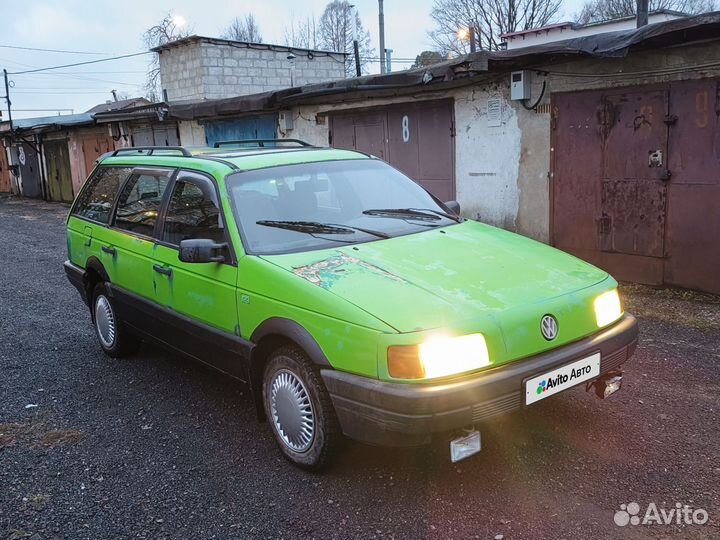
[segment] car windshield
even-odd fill
[[[423,188],[403,174],[385,163],[374,159],[357,159],[288,165],[235,173],[227,181],[231,199],[246,247],[251,253],[262,254],[293,252],[320,249],[338,245],[366,242],[423,231],[433,228],[457,224],[459,219],[437,203]]]

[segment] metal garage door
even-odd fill
[[[43,198],[41,182],[40,169],[38,155],[34,146],[27,143],[21,143],[13,146],[14,153],[16,154],[18,163],[21,183],[21,192],[24,197],[33,198]]]
[[[720,110],[717,80],[702,80],[613,90],[553,95],[553,134],[552,240],[555,245],[601,266],[622,279],[653,284],[671,284],[720,293],[720,201],[720,132],[716,110]]]
[[[99,156],[112,150],[114,150],[114,143],[109,135],[97,133],[86,135],[80,138],[85,166],[86,175],[89,175],[95,166],[95,162]]]
[[[213,146],[217,141],[223,141],[257,139],[269,139],[276,138],[276,117],[273,115],[257,116],[226,120],[207,121],[204,125],[207,142],[208,146]]]
[[[415,180],[438,198],[445,201],[455,199],[453,101],[414,102],[387,107],[358,110],[334,114],[331,118],[330,130],[330,142],[333,147],[354,149],[369,153],[387,161]]]
[[[0,146],[0,193],[7,193],[11,192],[10,170],[8,161],[6,151],[4,146]]]
[[[68,143],[66,139],[45,142],[46,174],[48,185],[48,194],[50,200],[64,202],[73,202],[72,176],[70,166],[68,147]]]
[[[177,124],[174,123],[166,125],[145,125],[132,128],[132,140],[134,146],[179,146],[179,141]]]

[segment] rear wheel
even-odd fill
[[[140,344],[140,340],[130,332],[119,318],[116,310],[105,283],[98,283],[93,290],[93,297],[91,306],[93,323],[98,340],[104,352],[111,357],[115,358],[128,356],[136,352]]]
[[[302,351],[294,346],[284,346],[272,353],[265,370],[263,385],[263,400],[266,414],[275,438],[284,456],[294,464],[305,469],[316,470],[326,465],[341,438],[340,428],[328,393],[323,384],[317,369]]]

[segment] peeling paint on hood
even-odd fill
[[[300,266],[292,267],[292,272],[314,284],[326,289],[331,289],[337,280],[354,273],[371,272],[387,279],[399,281],[406,281],[400,277],[377,266],[364,261],[356,257],[338,251],[335,255],[323,259],[316,262]]]

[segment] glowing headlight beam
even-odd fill
[[[623,313],[620,300],[617,289],[613,289],[599,295],[594,301],[594,310],[598,327],[603,327],[608,325],[620,318]]]
[[[419,357],[424,368],[425,378],[434,378],[461,373],[478,369],[489,365],[490,361],[486,343],[483,334],[471,334],[457,337],[445,336],[433,336],[419,346]]]

